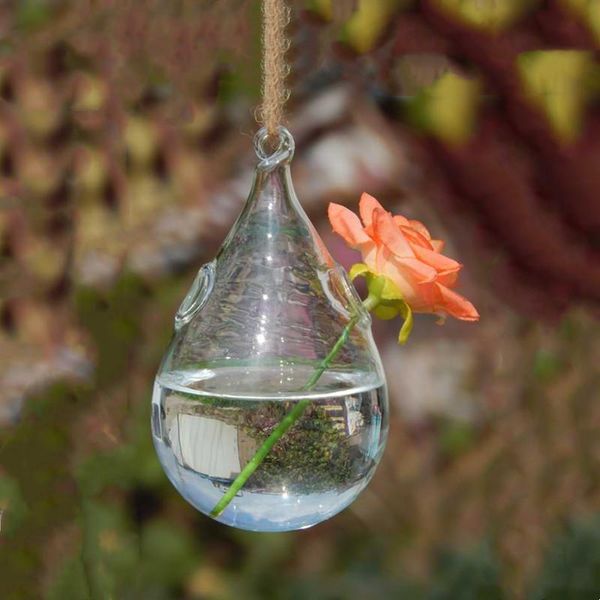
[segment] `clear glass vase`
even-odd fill
[[[336,265],[297,200],[289,173],[295,145],[289,132],[281,127],[279,146],[273,154],[266,152],[267,133],[261,129],[254,142],[259,160],[251,192],[244,208],[215,259],[202,267],[175,317],[175,333],[156,377],[152,406],[152,430],[155,447],[164,470],[181,495],[197,509],[228,525],[255,531],[285,531],[308,527],[333,516],[352,502],[371,479],[384,448],[388,426],[387,393],[382,365],[370,331],[370,318],[342,268]],[[263,446],[287,418],[287,428],[266,453]],[[241,486],[238,478],[252,460],[257,467]]]

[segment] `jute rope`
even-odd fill
[[[288,67],[285,60],[285,55],[289,47],[289,43],[286,37],[285,30],[290,18],[290,12],[284,0],[263,0],[263,80],[262,89],[263,99],[261,113],[261,118],[270,136],[278,136],[278,127],[283,123],[284,107],[289,95],[285,82],[288,71]]]

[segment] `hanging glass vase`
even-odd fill
[[[166,474],[183,497],[200,511],[228,525],[255,531],[283,531],[305,528],[329,518],[348,506],[367,485],[383,452],[388,428],[387,392],[381,362],[370,331],[370,318],[342,268],[335,264],[295,196],[289,167],[294,153],[294,140],[286,128],[280,128],[279,146],[272,154],[267,151],[268,134],[262,129],[254,139],[258,162],[250,195],[240,215],[215,259],[202,267],[175,318],[175,333],[157,374],[152,403],[152,428],[155,447]],[[269,448],[265,441],[275,434],[276,440]],[[248,477],[248,463],[254,465]]]

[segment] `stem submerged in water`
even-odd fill
[[[261,464],[273,447],[281,438],[302,416],[312,401],[306,398],[296,404],[293,408],[280,422],[233,482],[225,494],[209,514],[214,517],[220,516],[249,478]],[[302,391],[310,391],[316,384],[346,342],[352,330],[360,319],[360,314],[355,314],[347,324],[342,333],[327,356],[323,359],[307,383],[303,386]],[[370,296],[363,301],[363,306],[368,312],[377,306],[377,298]]]

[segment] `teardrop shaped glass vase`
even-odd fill
[[[371,321],[343,270],[335,264],[297,200],[291,181],[289,165],[294,151],[293,137],[282,127],[279,147],[271,156],[265,152],[266,132],[257,133],[256,148],[259,159],[252,190],[243,210],[214,261],[201,268],[176,317],[175,333],[156,378],[152,410],[153,443],[166,473],[181,495],[202,513],[211,514],[224,524],[255,531],[284,531],[308,527],[329,518],[350,504],[368,483],[383,452],[387,434],[388,411],[386,386],[380,359],[370,331]],[[295,410],[296,420],[264,456],[254,471],[239,489],[231,488],[247,465],[253,461],[269,436]]]

